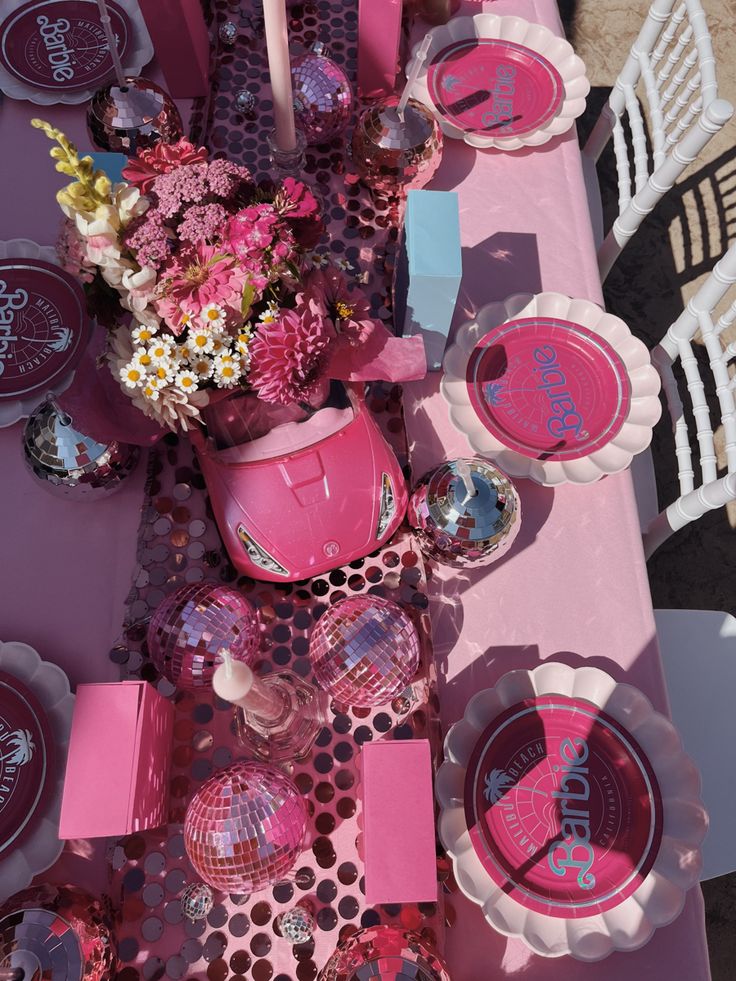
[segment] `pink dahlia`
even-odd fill
[[[204,147],[197,148],[187,140],[183,138],[172,144],[160,143],[149,149],[139,149],[136,157],[131,158],[121,174],[130,183],[140,188],[141,194],[147,194],[158,175],[168,173],[182,166],[207,160],[208,152]]]
[[[331,265],[323,269],[315,269],[306,277],[303,292],[297,296],[297,308],[306,308],[318,315],[331,321],[338,337],[342,342],[341,346],[347,344],[354,347],[365,344],[375,332],[385,330],[383,324],[371,316],[369,303],[363,291],[349,282],[343,274]]]
[[[308,311],[281,310],[278,321],[261,326],[249,346],[251,365],[248,380],[263,401],[285,405],[310,401],[318,393],[329,359],[329,351],[334,338],[329,326],[324,319]]]
[[[175,334],[182,333],[181,310],[197,316],[206,305],[214,303],[239,311],[245,275],[233,256],[224,255],[216,247],[198,243],[194,245],[186,245],[162,268],[159,280],[159,298],[154,306]]]

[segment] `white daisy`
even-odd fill
[[[200,314],[200,323],[210,328],[223,328],[225,324],[226,313],[223,307],[215,303],[211,303],[204,307]]]
[[[148,345],[147,351],[150,356],[154,365],[170,361],[176,345],[172,338],[161,336],[154,339],[152,343]]]
[[[314,268],[324,268],[329,265],[329,257],[325,253],[309,252],[306,257]]]
[[[267,304],[265,309],[259,317],[259,322],[263,324],[270,324],[276,322],[279,318],[279,305],[273,301],[269,301]]]
[[[155,402],[159,399],[159,391],[162,386],[157,378],[153,377],[147,377],[144,385],[142,389],[142,394],[147,400]]]
[[[146,347],[141,347],[134,349],[132,361],[145,370],[147,370],[153,365],[153,360]]]
[[[334,261],[334,265],[340,270],[344,272],[348,272],[352,271],[352,267],[351,263],[347,260],[343,258],[339,258]]]
[[[222,354],[215,357],[214,361],[215,379],[217,385],[222,388],[229,388],[237,385],[241,372],[241,361],[238,355],[230,354]]]
[[[217,338],[217,333],[203,327],[195,326],[189,329],[189,334],[186,345],[188,351],[194,354],[210,353],[213,349],[215,336]]]
[[[175,380],[177,388],[186,393],[196,391],[198,387],[198,377],[192,370],[181,370],[176,376]]]
[[[211,358],[205,355],[200,355],[191,359],[189,363],[189,369],[194,372],[198,379],[203,380],[210,378],[214,370],[214,364]]]
[[[150,373],[153,377],[157,378],[160,385],[165,385],[171,383],[174,379],[176,372],[176,367],[172,359],[159,360],[152,368]]]
[[[230,340],[223,333],[213,332],[212,337],[212,345],[210,353],[215,356],[225,354],[229,352],[227,341]]]
[[[151,340],[156,333],[156,329],[147,325],[139,324],[131,331],[131,337],[134,344],[139,345],[145,345]]]
[[[240,331],[235,340],[235,348],[238,353],[243,356],[248,355],[248,351],[249,345],[252,339],[252,334],[247,324]]]
[[[193,313],[183,310],[180,310],[178,326],[183,329],[192,327],[194,317]]]
[[[133,389],[140,387],[145,383],[145,372],[143,368],[134,361],[129,361],[119,372],[119,376],[126,388]]]

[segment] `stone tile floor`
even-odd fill
[[[736,238],[736,118],[732,120],[710,144],[629,243],[605,283],[606,305],[651,345],[656,343],[719,257]],[[649,579],[656,608],[714,609],[736,614],[736,507],[712,513],[668,541],[649,561]],[[606,99],[648,9],[648,0],[559,0],[568,35],[586,65],[593,88],[585,118],[581,119],[580,132],[583,137]],[[713,981],[736,980],[736,873],[703,883]],[[736,59],[732,58],[736,35],[736,0],[702,0],[711,34],[718,70],[719,94],[736,105]],[[668,421],[658,427],[653,445],[661,506],[674,499],[677,479]],[[616,178],[613,157],[610,153],[599,170],[604,204],[615,201]]]

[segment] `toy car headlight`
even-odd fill
[[[258,544],[246,530],[241,523],[237,530],[238,537],[242,544],[251,562],[255,565],[274,574],[286,577],[289,575],[288,571],[269,554],[263,547]]]
[[[393,486],[390,478],[388,474],[384,472],[382,476],[381,498],[378,522],[376,532],[376,539],[381,539],[394,516],[396,509],[396,503]]]

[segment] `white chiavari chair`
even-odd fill
[[[595,163],[612,136],[616,163],[618,188],[618,211],[611,228],[606,232],[599,216],[594,213],[601,280],[605,279],[620,253],[646,217],[713,137],[733,115],[733,105],[718,97],[715,61],[704,12],[699,0],[655,0],[606,103],[583,149],[587,181],[595,180]],[[648,142],[638,94],[646,105],[650,138]]]

